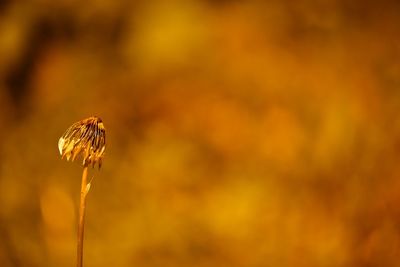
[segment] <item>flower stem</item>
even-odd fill
[[[83,265],[83,251],[84,229],[85,215],[86,197],[88,192],[87,187],[87,181],[88,167],[85,163],[82,175],[81,190],[80,195],[79,216],[78,232],[77,245],[77,267],[82,267]]]

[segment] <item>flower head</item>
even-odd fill
[[[105,150],[105,128],[100,118],[93,116],[75,123],[67,129],[67,130],[59,140],[58,147],[62,158],[66,157],[68,161],[74,161],[77,156],[82,156],[83,160],[83,165],[86,166],[92,164],[93,167],[97,163],[100,169]]]

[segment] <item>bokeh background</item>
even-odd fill
[[[82,167],[79,162],[70,163],[60,159],[57,147],[58,138],[74,122],[93,115],[102,117],[107,130],[107,148],[103,168],[91,170],[89,176],[95,176],[88,200],[85,242],[85,266],[147,266],[237,267],[334,266],[400,266],[400,1],[345,0],[187,1],[102,1],[50,0],[16,1],[0,1],[0,267],[66,267],[75,265],[77,211]]]

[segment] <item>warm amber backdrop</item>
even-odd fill
[[[76,218],[80,184],[81,165],[60,160],[57,148],[58,137],[75,121],[95,114],[103,118],[107,131],[107,149],[102,171],[91,171],[95,177],[88,201],[85,252],[86,267],[294,267],[400,266],[400,1],[344,0],[186,1],[107,1],[45,0],[17,1],[7,0],[0,3],[0,267],[75,267]]]

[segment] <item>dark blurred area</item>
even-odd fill
[[[102,169],[88,172],[94,178],[88,199],[85,241],[85,266],[148,266],[238,267],[297,266],[399,266],[400,244],[400,1],[291,0],[249,1],[160,1],[98,1],[50,0],[16,1],[0,1],[0,267],[75,266],[77,211],[82,167],[79,162],[69,163],[59,158],[57,140],[72,123],[93,115],[101,117],[107,130],[107,149]]]

